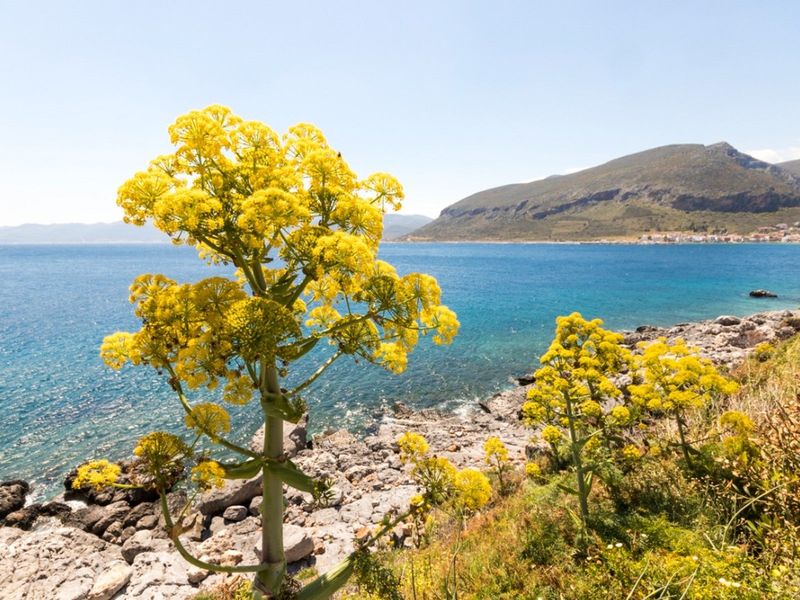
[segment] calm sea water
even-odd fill
[[[385,244],[380,253],[402,273],[421,270],[437,277],[444,291],[444,301],[458,313],[463,331],[451,347],[437,347],[425,342],[413,353],[407,373],[395,377],[373,366],[342,361],[308,393],[313,429],[346,426],[357,429],[369,424],[377,408],[399,400],[417,407],[434,405],[455,410],[511,384],[511,376],[530,371],[552,335],[555,316],[577,310],[590,317],[602,317],[611,328],[632,328],[644,323],[664,325],[727,314],[743,314],[800,305],[800,245],[718,245],[652,246],[600,245]],[[0,246],[0,479],[23,478],[34,482],[39,499],[57,494],[64,474],[75,464],[92,457],[120,458],[129,455],[139,435],[155,429],[180,430],[181,412],[164,380],[146,367],[132,367],[115,373],[103,365],[97,353],[104,334],[138,327],[126,298],[131,280],[141,272],[161,272],[184,282],[207,277],[212,270],[200,262],[189,248],[142,246]],[[255,407],[246,407],[236,415],[242,440],[257,428]],[[777,300],[749,299],[748,291],[762,286],[780,294]]]

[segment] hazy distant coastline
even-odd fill
[[[164,234],[150,225],[138,227],[118,221],[110,223],[96,223],[90,224],[80,223],[58,224],[27,224],[16,226],[0,226],[0,244],[7,245],[74,244],[162,244],[169,243],[169,239]],[[409,215],[387,214],[384,218],[384,239],[392,240],[405,235],[432,221],[430,217],[419,215]]]

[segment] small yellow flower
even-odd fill
[[[456,473],[454,480],[454,486],[456,494],[455,501],[455,505],[471,510],[476,510],[482,507],[491,499],[492,491],[490,483],[488,479],[483,473],[471,468],[466,468]]]
[[[225,470],[215,461],[211,460],[207,460],[201,462],[193,468],[191,478],[201,489],[208,489],[212,487],[222,487],[224,483]]]
[[[231,428],[230,414],[222,407],[213,403],[201,403],[194,406],[191,411],[185,417],[186,426],[195,430],[197,434],[205,434],[213,440],[218,439],[219,434],[229,432]]]
[[[86,487],[91,487],[95,489],[100,489],[106,486],[114,484],[117,480],[121,472],[121,467],[106,460],[102,460],[92,461],[78,467],[76,476],[72,483],[72,489],[80,489]]]
[[[495,462],[502,464],[509,462],[509,454],[507,449],[501,440],[496,435],[488,438],[484,444],[485,458],[485,462],[491,464]]]
[[[525,473],[529,478],[535,479],[541,477],[542,472],[540,467],[537,463],[529,462],[525,464]]]
[[[429,446],[427,442],[423,436],[419,434],[411,432],[406,432],[396,441],[400,449],[400,459],[405,463],[416,463],[427,453]]]
[[[642,454],[641,450],[636,446],[632,444],[628,444],[622,448],[621,453],[624,460],[628,462],[633,462],[641,458]]]
[[[557,444],[562,438],[562,434],[561,430],[554,426],[550,425],[544,427],[541,433],[542,439],[547,442],[551,444]]]
[[[630,411],[627,407],[618,405],[613,408],[612,409],[609,414],[610,415],[610,419],[614,425],[623,426],[629,424],[631,419],[631,415]]]

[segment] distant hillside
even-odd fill
[[[149,226],[137,227],[119,221],[110,223],[79,224],[81,223],[44,225],[38,224],[28,224],[10,227],[0,227],[0,244],[65,244],[88,243],[165,243],[169,240],[163,233]]]
[[[136,227],[119,221],[111,223],[79,224],[53,224],[49,225],[31,224],[9,227],[0,227],[0,244],[68,244],[91,243],[105,244],[110,243],[165,243],[169,241],[166,235],[150,226]],[[414,215],[386,214],[384,220],[384,239],[389,240],[398,238],[432,221],[430,217]]]
[[[800,174],[753,158],[723,142],[713,145],[685,144],[660,147],[616,159],[602,165],[564,176],[552,177],[530,183],[506,185],[476,193],[444,209],[437,219],[406,237],[415,240],[583,240],[630,237],[657,231],[706,231],[725,230],[732,233],[748,233],[760,226],[800,220]]]
[[[394,240],[412,232],[417,229],[433,221],[430,217],[419,215],[386,214],[384,217],[384,223],[383,240]]]
[[[800,177],[800,159],[795,160],[779,163],[776,166],[788,171],[797,176]]]

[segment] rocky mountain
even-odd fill
[[[602,165],[567,175],[550,177],[529,183],[507,185],[478,192],[444,209],[437,219],[406,237],[413,240],[586,240],[606,238],[626,238],[657,231],[680,231],[748,233],[759,227],[800,220],[800,169],[791,163],[780,166],[761,161],[739,151],[724,141],[713,145],[685,144],[664,146],[616,159]]]
[[[101,244],[116,243],[168,243],[168,239],[163,233],[150,226],[136,227],[118,221],[109,223],[79,224],[81,223],[44,225],[38,224],[30,224],[0,227],[0,244],[70,244],[93,243]],[[396,239],[432,221],[430,217],[418,215],[386,214],[384,220],[384,239],[389,240]]]

